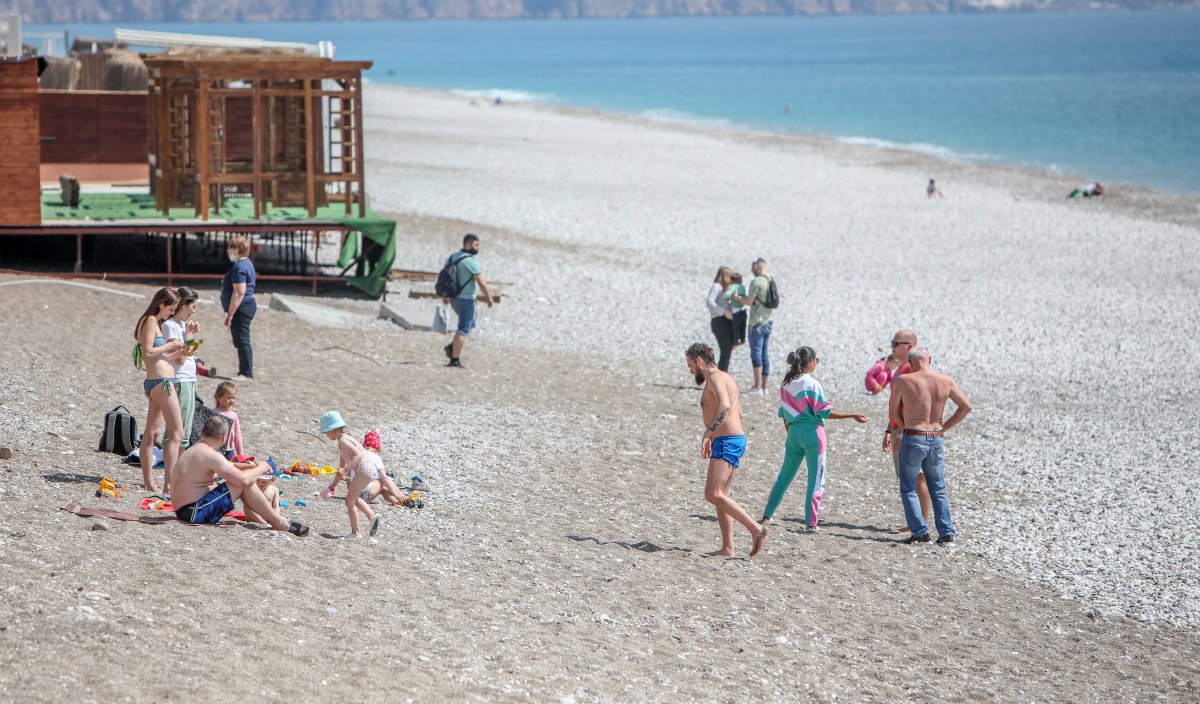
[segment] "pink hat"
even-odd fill
[[[377,431],[371,430],[365,436],[363,442],[364,447],[377,451],[381,451],[381,438]]]

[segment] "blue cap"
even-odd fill
[[[342,428],[346,425],[338,411],[330,411],[323,414],[320,418],[320,433],[326,433],[334,429]]]

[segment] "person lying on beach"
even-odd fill
[[[247,514],[253,513],[278,531],[285,531],[301,537],[308,534],[309,528],[300,522],[287,520],[264,494],[257,484],[258,477],[272,470],[266,462],[260,462],[251,468],[239,469],[217,451],[229,431],[228,420],[216,414],[206,421],[199,442],[189,447],[179,458],[176,467],[173,497],[176,517],[184,522],[196,524],[215,524],[241,500]]]
[[[369,520],[369,536],[374,537],[382,520],[370,507],[367,501],[373,490],[378,491],[380,476],[385,474],[382,461],[377,454],[366,452],[363,446],[347,431],[345,422],[337,411],[328,411],[319,418],[320,431],[329,439],[337,442],[339,451],[339,472],[349,472],[347,495],[345,499],[351,531],[343,539],[356,540],[363,538],[359,525],[359,512]],[[339,481],[335,478],[334,486]]]
[[[734,557],[734,521],[741,523],[752,536],[753,542],[749,557],[754,557],[761,551],[768,529],[756,523],[750,515],[731,495],[731,485],[746,449],[746,441],[741,422],[742,415],[739,390],[731,375],[718,369],[715,354],[711,347],[702,343],[695,343],[684,353],[688,369],[693,375],[696,384],[704,386],[700,403],[703,421],[706,425],[701,444],[701,458],[708,460],[705,499],[716,508],[721,537],[721,548],[706,554],[710,556]]]
[[[275,485],[275,478],[274,473],[269,471],[258,476],[256,480],[256,486],[263,494],[270,504],[271,508],[278,513],[280,509],[279,491]],[[267,521],[256,513],[249,506],[244,506],[244,511],[247,522],[260,523],[267,523]],[[234,463],[236,467],[242,468],[241,463]]]

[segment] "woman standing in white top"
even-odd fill
[[[728,371],[732,351],[734,336],[732,312],[729,300],[723,295],[732,283],[733,272],[729,267],[721,265],[706,298],[706,306],[711,317],[710,327],[716,339],[719,350],[719,357],[716,365],[720,371]]]
[[[193,356],[186,355],[182,349],[178,354],[167,357],[175,371],[175,388],[181,413],[182,427],[183,431],[180,440],[180,450],[188,448],[195,409],[196,362]],[[162,323],[162,331],[167,340],[178,340],[183,343],[199,330],[199,323],[191,319],[197,307],[198,295],[196,291],[188,287],[179,287],[176,291],[179,297],[179,303],[172,317]],[[170,440],[169,427],[164,434],[164,440]]]

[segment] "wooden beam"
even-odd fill
[[[262,143],[261,97],[259,93],[260,88],[259,81],[255,80],[253,85],[252,98],[252,146],[253,190],[252,195],[254,202],[254,218],[259,219],[265,209],[265,201],[263,197],[261,171]]]
[[[306,163],[305,168],[306,203],[310,217],[316,216],[316,207],[314,173],[314,161],[315,157],[314,140],[314,125],[312,88],[310,79],[305,79],[305,98],[304,103]]]
[[[196,107],[197,137],[195,141],[196,155],[196,168],[197,172],[195,202],[198,210],[197,214],[202,220],[207,221],[209,216],[209,189],[210,151],[209,114],[210,110],[208,92],[209,82],[205,80],[200,82],[197,93],[199,103]]]
[[[354,157],[354,166],[358,179],[359,211],[359,217],[366,217],[365,165],[363,145],[364,141],[362,90],[361,78],[355,78],[353,96],[354,104],[355,136],[354,145],[355,150]]]

